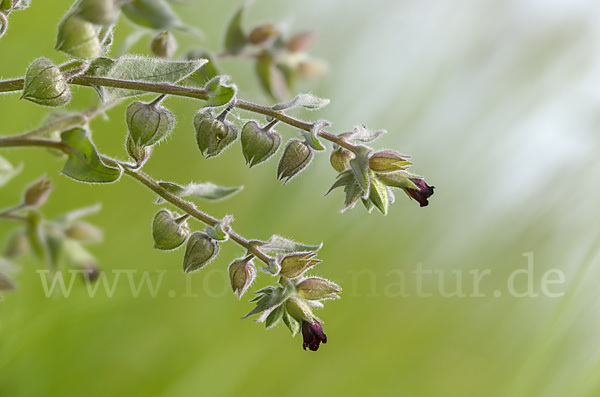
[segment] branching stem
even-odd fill
[[[69,80],[70,84],[85,86],[96,87],[100,86],[125,89],[184,97],[206,100],[210,97],[207,90],[197,88],[174,85],[167,83],[155,83],[106,78],[84,75],[79,75]],[[238,99],[234,106],[239,109],[270,117],[293,127],[306,131],[310,131],[314,124],[289,116],[282,111]],[[335,135],[323,131],[319,131],[318,136],[345,148],[357,154],[358,148]],[[10,80],[0,81],[0,93],[18,91],[23,89],[24,79]]]

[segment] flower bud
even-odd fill
[[[172,113],[163,106],[150,103],[148,104],[137,101],[130,104],[127,109],[126,117],[129,133],[134,144],[139,147],[145,147],[154,145],[170,134],[174,128],[175,124],[175,119]]]
[[[354,156],[352,152],[342,147],[339,147],[333,151],[330,156],[330,162],[333,168],[338,172],[342,172],[350,168],[349,162]]]
[[[256,268],[251,260],[237,259],[231,263],[229,267],[229,276],[233,292],[241,299],[241,297],[247,290],[253,281],[256,275]]]
[[[24,197],[23,204],[30,207],[38,207],[44,204],[53,188],[51,184],[51,180],[47,179],[45,175],[40,179],[29,186],[26,191]]]
[[[286,179],[284,183],[286,183],[294,176],[304,169],[310,162],[312,160],[313,154],[309,146],[300,140],[292,139],[288,143],[280,160],[277,173],[279,180]]]
[[[81,221],[74,221],[65,229],[65,234],[68,238],[82,242],[98,242],[102,241],[103,237],[103,233],[99,228],[92,224],[87,222]]]
[[[251,31],[248,37],[249,42],[254,45],[260,45],[265,43],[269,40],[274,37],[279,33],[273,24],[268,23],[256,27]]]
[[[94,59],[101,55],[102,50],[102,46],[98,37],[98,32],[95,25],[85,20],[74,14],[69,14],[60,22],[59,26],[56,49],[74,57],[87,60]]]
[[[304,299],[296,297],[290,297],[285,304],[285,308],[289,315],[299,322],[306,321],[311,322],[314,320],[314,316],[312,310],[308,304]]]
[[[189,229],[186,222],[176,219],[179,216],[165,209],[161,209],[155,216],[153,222],[152,233],[155,244],[154,247],[161,250],[172,250],[182,245],[185,241],[190,233]]]
[[[153,54],[159,57],[166,58],[172,58],[178,48],[178,44],[174,36],[168,31],[163,31],[155,35],[150,44],[150,48]]]
[[[378,179],[387,186],[400,188],[404,190],[407,195],[419,202],[420,206],[423,207],[428,205],[428,198],[432,196],[434,192],[434,186],[429,186],[423,179],[402,170],[391,173],[378,174]]]
[[[293,36],[287,41],[286,46],[289,52],[303,52],[309,49],[313,44],[315,40],[314,33],[311,31],[302,32],[297,34]]]
[[[217,119],[211,111],[197,113],[194,118],[194,123],[196,131],[196,139],[198,147],[204,156],[208,158],[216,156],[229,146],[237,137],[237,129],[234,125],[223,120]]]
[[[187,245],[183,263],[183,269],[186,274],[202,268],[207,265],[210,261],[216,257],[220,249],[218,242],[203,232],[195,232],[190,235]]]
[[[311,277],[302,281],[296,286],[298,294],[304,299],[313,300],[317,300],[331,298],[336,299],[340,298],[337,294],[341,292],[341,287],[330,281],[317,277]]]
[[[31,249],[31,245],[25,231],[20,230],[10,236],[4,251],[4,256],[9,259],[17,259],[27,254]]]
[[[116,22],[120,11],[120,6],[117,0],[80,0],[80,1],[75,10],[75,14],[82,19],[93,24],[104,25],[110,25]]]
[[[58,67],[51,61],[45,58],[37,58],[29,67],[26,73],[22,98],[44,106],[48,106],[57,107],[66,105],[71,100],[71,93],[63,75]]]
[[[312,59],[308,59],[302,61],[298,63],[296,70],[301,78],[308,80],[316,79],[322,77],[326,73],[327,69],[326,65],[323,62]]]
[[[428,205],[428,198],[433,195],[434,191],[434,186],[430,186],[421,178],[411,178],[411,180],[417,188],[415,189],[411,188],[405,189],[405,192],[412,198],[419,202],[421,208]]]
[[[297,253],[293,253],[283,256],[280,262],[281,268],[279,272],[279,275],[286,278],[291,279],[298,277],[311,267],[321,262],[320,260],[313,258],[317,255],[312,252],[301,252]]]
[[[400,170],[411,164],[407,159],[407,158],[392,150],[385,150],[374,153],[370,156],[369,161],[369,168],[373,171],[381,173],[392,172]]]
[[[128,134],[126,142],[126,148],[129,155],[135,160],[137,164],[142,164],[146,162],[150,156],[152,152],[152,146],[137,146]]]
[[[255,121],[250,121],[242,127],[241,140],[242,151],[247,163],[251,167],[252,167],[270,158],[277,150],[281,141],[281,135],[273,130],[267,131],[259,127]]]
[[[312,351],[317,351],[321,343],[327,343],[327,337],[324,333],[322,326],[319,321],[315,320],[311,322],[307,321],[302,321],[303,347],[305,351],[307,346]]]

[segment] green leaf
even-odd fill
[[[101,203],[94,204],[96,205],[76,209],[68,212],[63,215],[58,220],[64,224],[69,224],[80,218],[90,215],[98,213],[102,207]]]
[[[354,174],[355,178],[363,192],[362,197],[366,199],[369,195],[370,182],[369,173],[369,160],[368,156],[369,150],[366,146],[359,146],[359,150],[355,157],[348,162]]]
[[[275,288],[266,288],[254,293],[259,294],[259,298],[252,301],[256,301],[256,307],[242,318],[246,318],[254,314],[263,313],[255,322],[264,322],[270,313],[282,304],[285,300],[289,296],[290,292],[281,287]]]
[[[274,100],[278,101],[283,99],[289,97],[289,93],[285,77],[281,70],[276,67],[274,63],[273,56],[268,50],[264,50],[257,59],[256,66],[256,71],[258,75],[259,81],[265,92],[271,96]]]
[[[265,329],[270,329],[277,325],[280,321],[282,318],[283,314],[285,310],[284,310],[283,306],[278,306],[277,308],[268,315],[265,321]]]
[[[353,176],[352,182],[345,186],[345,195],[344,208],[339,212],[343,213],[347,210],[353,208],[358,200],[363,194],[363,190],[354,177]],[[366,206],[368,211],[370,206]]]
[[[154,83],[176,83],[186,78],[203,66],[208,60],[202,59],[182,61],[170,61],[154,58],[149,58],[133,56],[125,56],[113,61],[104,59],[101,62],[92,64],[93,72],[93,76],[115,79]],[[144,91],[132,90],[117,88],[105,87],[97,88],[103,101],[107,102],[119,98],[133,96],[145,93]]]
[[[371,142],[377,139],[388,132],[385,130],[380,130],[374,131],[370,130],[364,126],[355,126],[355,129],[351,132],[344,133],[339,135],[340,137],[345,138],[352,141],[358,141],[366,143]]]
[[[209,98],[204,105],[204,107],[216,107],[225,105],[229,103],[235,97],[237,90],[236,86],[232,84],[228,84],[230,79],[230,76],[217,76],[209,81],[204,87],[208,92]]]
[[[12,0],[12,9],[13,11],[18,10],[23,10],[31,6],[31,0]],[[8,1],[5,2],[10,4],[11,1],[10,0]]]
[[[297,242],[277,235],[273,235],[268,241],[260,245],[261,251],[267,254],[272,253],[282,253],[305,252],[312,252],[317,251],[321,248],[323,244],[321,243],[318,245],[309,245],[302,243]]]
[[[294,336],[299,332],[300,328],[300,323],[296,320],[286,311],[285,310],[282,316],[283,320],[283,321],[288,328],[291,332],[293,337]]]
[[[380,210],[383,215],[387,215],[389,204],[388,190],[385,184],[378,180],[374,173],[371,173],[371,184],[370,188],[369,201],[376,207]],[[366,210],[369,210],[368,206]]]
[[[213,55],[206,51],[199,49],[190,51],[186,57],[186,59],[207,59],[208,62],[190,76],[189,80],[191,80],[197,85],[203,87],[209,81],[217,76],[222,74],[218,67]]]
[[[200,183],[193,183],[184,187],[170,182],[159,182],[159,185],[171,193],[179,197],[185,197],[200,198],[212,201],[219,201],[230,197],[243,190],[244,186],[232,187],[224,187],[216,185],[210,182]],[[161,199],[160,202],[165,201]]]
[[[41,214],[35,210],[30,210],[27,215],[28,219],[26,232],[33,252],[38,258],[46,263],[50,268],[54,268],[54,264],[52,263],[47,240],[46,241],[46,236],[42,228],[42,224],[43,220]]]
[[[178,16],[171,7],[165,0],[134,0],[121,6],[122,11],[127,18],[138,25],[154,29],[182,28],[183,26]]]
[[[331,100],[323,98],[320,98],[309,93],[306,93],[298,95],[291,101],[278,104],[272,107],[275,110],[280,110],[289,109],[300,106],[310,110],[317,110],[323,108],[329,104]]]
[[[412,182],[410,178],[417,178],[419,177],[402,170],[396,172],[384,174],[379,174],[378,177],[381,182],[388,186],[393,187],[404,189],[418,189],[418,187]]]
[[[17,166],[18,167],[13,167],[11,163],[1,156],[0,157],[0,188],[8,182],[21,171],[23,167],[22,163]]]
[[[245,46],[247,44],[247,40],[242,28],[243,17],[244,17],[246,5],[244,4],[237,10],[230,22],[227,29],[225,39],[225,50],[232,54],[236,54],[240,52]]]
[[[304,137],[307,144],[314,149],[318,151],[322,151],[326,149],[325,148],[318,138],[319,132],[323,131],[326,127],[331,125],[329,121],[319,120],[321,121],[314,122],[309,132],[302,130],[300,131]]]
[[[115,168],[107,166],[102,162],[97,152],[95,147],[88,137],[86,130],[79,128],[75,128],[61,133],[61,140],[70,147],[67,161],[61,172],[74,180],[89,183],[108,183],[116,181],[120,178],[122,170],[119,168]]]

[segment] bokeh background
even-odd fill
[[[25,166],[21,175],[0,190],[0,209],[17,203],[27,183],[47,172],[57,187],[43,210],[51,218],[71,209],[102,202],[103,210],[88,219],[105,229],[105,243],[90,247],[104,270],[166,271],[156,298],[146,290],[135,298],[124,278],[111,299],[101,293],[90,299],[83,284],[77,284],[69,298],[44,297],[36,260],[24,259],[17,292],[5,294],[0,306],[0,396],[220,396],[321,395],[344,396],[591,396],[600,394],[599,230],[600,114],[600,10],[594,0],[370,0],[256,0],[250,9],[246,27],[265,21],[284,22],[294,30],[315,29],[319,39],[312,53],[328,62],[329,74],[317,82],[302,83],[298,89],[333,99],[329,108],[303,116],[331,120],[336,134],[361,124],[390,131],[375,145],[393,148],[413,156],[413,169],[437,187],[430,206],[423,209],[400,193],[387,218],[358,208],[341,215],[342,193],[322,197],[336,176],[325,155],[318,156],[304,174],[283,187],[275,178],[276,160],[248,171],[237,144],[218,159],[205,161],[193,144],[191,121],[199,103],[188,100],[167,100],[179,119],[173,139],[158,148],[146,170],[156,178],[180,183],[209,180],[225,186],[245,185],[243,193],[220,203],[198,203],[214,216],[236,214],[235,228],[246,237],[265,239],[275,232],[305,242],[325,242],[316,273],[344,286],[343,300],[329,302],[319,313],[330,341],[316,353],[303,351],[299,335],[294,340],[282,325],[265,332],[261,324],[238,319],[253,307],[245,298],[239,303],[229,291],[225,267],[242,252],[230,243],[210,267],[186,277],[180,272],[182,251],[166,253],[153,250],[149,224],[157,208],[152,194],[128,178],[110,186],[87,186],[58,175],[62,164],[53,155],[37,149],[1,150],[1,156]],[[29,62],[42,55],[60,63],[67,58],[53,50],[57,23],[71,1],[34,1],[30,10],[12,13],[8,33],[0,40],[0,74],[5,78],[23,76]],[[191,0],[176,7],[186,21],[203,29],[207,39],[199,44],[216,51],[221,47],[224,25],[241,1]],[[0,134],[7,135],[35,128],[47,110],[11,95],[0,95]],[[94,140],[102,151],[124,159],[124,106],[93,122]],[[222,63],[238,85],[243,98],[267,104],[248,61]],[[508,279],[515,270],[526,269],[532,257],[533,277],[515,276],[515,289],[525,292],[531,283],[537,297],[518,297],[508,292]],[[545,271],[555,269],[564,273],[564,283],[551,285],[552,298],[540,290]],[[70,108],[83,110],[96,102],[95,93],[80,87]],[[432,296],[418,296],[414,272],[418,267],[435,272],[424,276],[424,290]],[[489,271],[475,297],[469,271]],[[458,278],[467,297],[445,297],[442,292],[455,290]],[[117,45],[133,28],[121,20],[117,32]],[[4,240],[15,224],[0,223],[0,240]],[[194,44],[192,36],[177,34],[181,47]],[[134,51],[146,54],[148,36]],[[399,289],[401,274],[405,274],[405,295]],[[263,274],[256,286],[267,285],[269,277]],[[196,297],[185,296],[189,287]]]

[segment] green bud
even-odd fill
[[[196,131],[196,138],[197,144],[203,155],[207,158],[216,156],[229,146],[237,137],[237,128],[232,124],[226,121],[217,119],[211,111],[197,113],[194,118],[194,123]]]
[[[58,67],[51,61],[45,58],[37,58],[29,67],[26,73],[22,98],[44,106],[48,106],[57,107],[66,105],[71,100],[71,92],[63,75]]]
[[[104,25],[110,25],[115,23],[120,13],[120,3],[123,1],[111,0],[80,0],[75,9],[75,14],[82,19],[93,24]]]
[[[330,162],[333,168],[338,172],[342,172],[350,168],[349,162],[354,156],[352,152],[342,147],[339,147],[333,151],[330,156]]]
[[[17,259],[29,253],[31,249],[31,245],[24,230],[19,230],[11,235],[9,238],[4,251],[4,256],[9,259]]]
[[[40,179],[29,186],[25,192],[23,202],[24,205],[30,207],[38,207],[44,204],[53,188],[51,184],[51,180],[47,179],[45,175]]]
[[[331,298],[336,299],[340,298],[337,294],[341,292],[341,287],[334,283],[325,279],[317,277],[312,277],[302,281],[296,286],[298,294],[304,299],[313,300],[317,300]]]
[[[248,37],[249,42],[254,45],[260,45],[265,43],[269,40],[274,37],[279,33],[273,24],[268,23],[256,27],[251,31]]]
[[[309,146],[300,140],[292,139],[288,143],[280,160],[277,172],[279,180],[285,179],[285,184],[294,176],[304,169],[310,162],[312,160],[313,154]]]
[[[281,135],[273,130],[267,131],[259,127],[255,121],[250,121],[242,127],[241,140],[242,151],[247,163],[251,167],[252,167],[270,158],[277,150],[281,142]]]
[[[157,143],[169,135],[175,127],[175,119],[172,113],[163,106],[151,103],[149,104],[137,101],[129,105],[126,112],[126,117],[129,133],[134,144],[139,147],[151,146]]]
[[[313,316],[312,310],[308,304],[304,299],[296,297],[291,297],[286,301],[285,306],[286,310],[289,315],[296,320],[301,323],[305,321],[312,323],[314,319],[314,314]]]
[[[152,234],[155,243],[154,248],[162,250],[172,250],[182,245],[185,241],[190,233],[190,231],[185,220],[185,219],[178,218],[178,214],[174,214],[165,209],[161,209],[155,216],[153,222]]]
[[[303,273],[311,267],[321,262],[320,260],[313,258],[317,255],[312,252],[300,252],[298,253],[293,253],[283,256],[280,261],[281,268],[279,272],[279,275],[286,278],[291,279],[301,276]]]
[[[218,242],[203,232],[194,232],[189,236],[183,263],[183,269],[185,273],[189,273],[195,271],[204,267],[212,260],[216,257],[220,249]]]
[[[232,290],[241,300],[241,297],[247,290],[255,278],[256,274],[256,268],[251,260],[241,259],[237,259],[231,263],[229,267],[229,274]]]
[[[98,242],[102,241],[103,237],[103,233],[99,228],[92,224],[84,221],[74,221],[65,229],[65,234],[68,238],[82,242]]]
[[[159,57],[166,58],[172,58],[178,48],[178,44],[174,36],[168,31],[163,31],[155,35],[150,44],[150,48],[153,54]]]
[[[128,134],[126,141],[126,148],[129,155],[135,160],[137,164],[142,164],[146,162],[150,156],[152,152],[152,146],[137,146]]]
[[[95,25],[73,14],[69,14],[64,17],[59,26],[56,49],[74,57],[82,59],[94,59],[101,55],[102,50],[102,46],[98,36],[98,30]]]
[[[369,168],[373,171],[380,173],[392,172],[400,170],[411,164],[407,159],[407,158],[392,150],[385,150],[374,153],[370,156],[369,161]]]

